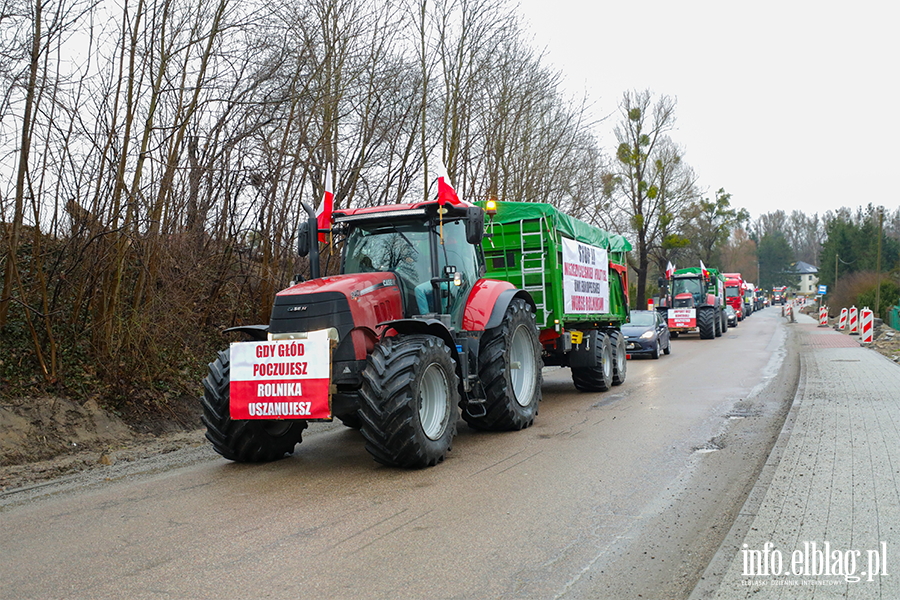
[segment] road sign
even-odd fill
[[[827,285],[819,285],[818,288],[818,293],[819,295],[823,295],[827,294]]]

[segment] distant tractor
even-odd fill
[[[721,336],[727,329],[728,323],[724,308],[724,277],[715,268],[706,268],[705,271],[699,268],[677,269],[668,281],[661,280],[661,284],[667,284],[668,294],[662,299],[658,308],[667,317],[670,334],[674,337],[687,333],[698,332],[701,339],[711,339]]]
[[[309,206],[303,206],[310,218],[300,226],[299,254],[310,255],[310,279],[277,293],[269,324],[236,327],[228,330],[248,335],[249,341],[235,342],[212,363],[204,382],[203,415],[207,438],[222,457],[241,462],[274,461],[293,451],[309,421],[329,421],[336,417],[363,434],[368,452],[381,464],[412,468],[431,466],[445,460],[456,431],[459,413],[472,429],[497,431],[520,430],[533,424],[541,397],[542,370],[541,349],[532,295],[508,282],[484,278],[485,262],[481,244],[484,231],[484,210],[464,202],[443,204],[429,201],[410,204],[339,210],[332,214],[336,239],[342,241],[340,275],[320,277],[316,218]]]

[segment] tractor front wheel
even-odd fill
[[[715,336],[715,314],[713,309],[702,308],[697,310],[697,322],[701,339],[713,339]]]
[[[361,432],[366,441],[366,448],[376,461],[389,466],[416,468],[432,466],[444,460],[456,432],[459,398],[459,383],[454,363],[449,349],[441,339],[430,335],[400,335],[387,338],[376,346],[367,359],[360,395],[360,408]]]
[[[207,377],[203,380],[204,392],[202,403],[203,413],[200,420],[207,427],[206,438],[212,443],[214,450],[226,458],[238,462],[266,462],[276,460],[292,453],[296,445],[302,441],[302,431],[308,426],[305,420],[232,420],[230,416],[230,352],[226,350],[218,352],[218,358],[210,364]]]
[[[535,318],[530,306],[523,299],[514,299],[507,309],[501,325],[483,334],[479,354],[479,375],[485,390],[485,415],[475,417],[465,410],[462,417],[473,429],[497,431],[516,431],[532,426],[541,398],[542,370],[541,348]]]

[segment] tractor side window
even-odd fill
[[[449,284],[449,313],[453,316],[452,321],[461,320],[461,315],[468,295],[474,284],[479,278],[479,261],[476,247],[467,242],[465,234],[465,223],[462,221],[444,222],[443,229],[443,243],[438,238],[438,258],[439,272],[443,275],[445,266],[453,266],[460,275],[461,285],[457,286],[453,284]]]
[[[456,221],[444,224],[444,237],[442,247],[439,239],[438,256],[438,262],[442,274],[444,265],[453,265],[459,273],[460,271],[463,281],[461,288],[469,289],[479,277],[478,260],[476,247],[467,242],[465,236],[465,225],[463,221]]]

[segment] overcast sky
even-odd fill
[[[898,172],[900,165],[900,4],[897,0],[841,2],[753,2],[646,0],[642,2],[557,0],[520,0],[520,11],[528,21],[537,48],[546,48],[548,61],[564,73],[569,93],[589,92],[598,117],[613,114],[596,128],[607,154],[614,155],[613,129],[623,91],[648,89],[677,98],[677,125],[671,137],[686,149],[686,157],[710,198],[721,186],[734,195],[731,204],[747,208],[753,218],[776,209],[818,212],[873,203],[894,210],[900,203]]]

